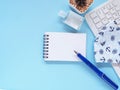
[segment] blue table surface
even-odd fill
[[[90,90],[112,90],[112,88],[110,87],[102,80],[92,71],[83,63],[67,62],[44,62],[43,57],[42,59],[43,36],[44,32],[68,32],[65,27],[61,22],[59,17],[58,16],[58,12],[61,10],[69,11],[70,9],[68,4],[68,0],[55,0],[49,1],[43,0],[0,0],[0,89],[9,90]],[[79,32],[79,33],[83,33],[83,32],[87,34],[87,57],[92,63],[96,64],[94,59],[93,50],[93,45],[94,37],[86,21],[85,20]],[[120,80],[114,71],[112,67],[108,65],[108,66],[98,65],[99,69],[105,73],[115,82],[120,86]],[[93,5],[89,8],[88,12],[99,5],[105,2],[107,0],[94,0],[94,1]]]

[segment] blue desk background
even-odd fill
[[[10,90],[90,90],[113,90],[107,84],[97,77],[98,76],[82,63],[62,62],[51,62],[47,63],[43,61],[42,54],[43,40],[43,36],[44,32],[52,31],[53,32],[68,32],[65,27],[60,21],[58,16],[58,12],[61,10],[69,11],[70,9],[68,5],[68,1],[66,0],[54,0],[50,1],[42,0],[1,0],[0,3],[0,87],[1,89]],[[84,23],[81,28],[80,32],[85,32],[87,35],[87,57],[92,63],[96,64],[94,60],[93,51],[93,43],[94,37],[87,24],[85,20]],[[114,80],[119,86],[120,84],[120,80],[116,75],[112,67],[107,66],[99,66],[100,70],[101,70]],[[90,10],[106,1],[107,0],[94,0],[94,4],[92,6],[89,10]]]

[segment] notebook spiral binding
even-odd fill
[[[49,47],[49,35],[45,34],[44,36],[44,40],[42,41],[44,41],[43,48],[43,58],[48,58],[49,53],[48,55],[49,49],[48,51]]]

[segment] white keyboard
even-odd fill
[[[96,36],[103,26],[104,26],[110,22],[114,20],[116,20],[117,24],[119,24],[120,26],[120,0],[109,0],[103,4],[100,6],[99,6],[85,15],[86,21],[87,21],[89,26],[92,30],[92,31],[94,34]]]

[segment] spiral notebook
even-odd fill
[[[76,56],[74,52],[74,50],[78,51],[79,52],[84,56],[86,56],[86,34],[82,33],[78,34],[80,33],[68,33],[52,32],[46,32],[44,35],[44,41],[43,50],[44,48],[43,53],[43,57],[45,61],[80,61]]]

